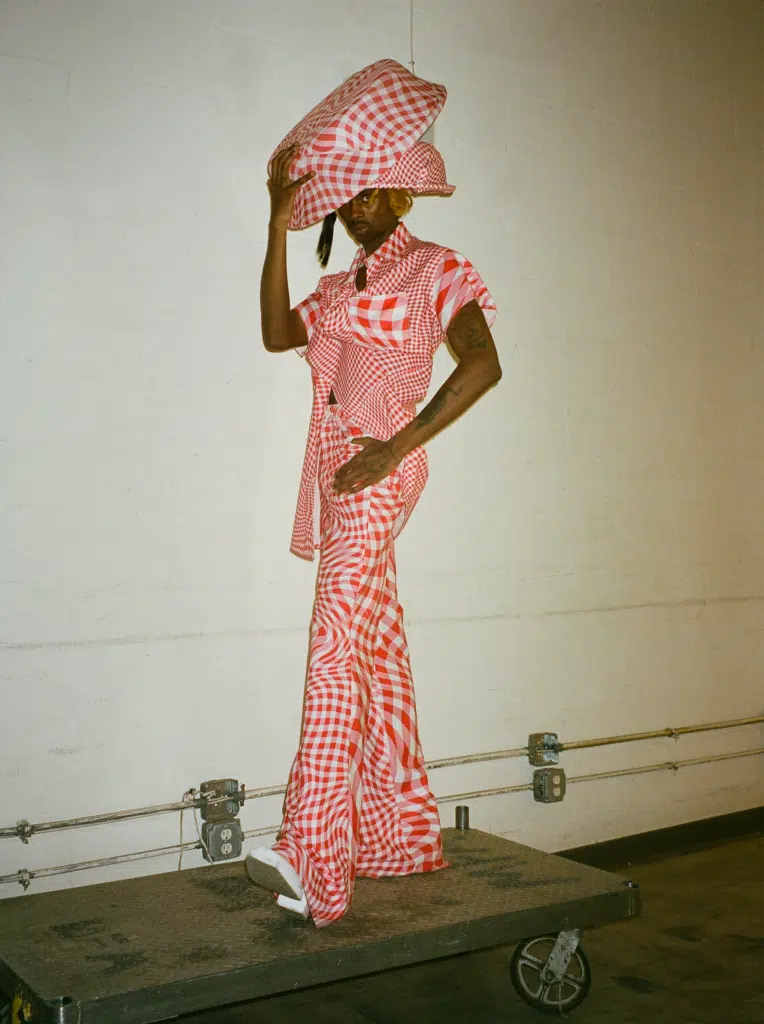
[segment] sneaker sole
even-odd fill
[[[296,892],[283,876],[277,866],[269,864],[249,853],[246,858],[246,870],[251,880],[255,883],[280,895],[299,902],[304,894]]]
[[[277,901],[277,905],[306,919],[310,916],[310,912],[308,906],[306,897],[304,895],[301,900],[295,900],[283,895],[279,895]]]

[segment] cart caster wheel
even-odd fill
[[[516,949],[510,965],[510,973],[513,985],[518,994],[526,1003],[544,1013],[553,1014],[565,1013],[578,1007],[588,995],[591,983],[591,973],[588,958],[579,944],[575,950],[560,982],[544,980],[543,973],[546,962],[557,940],[556,936],[551,935],[526,939]]]

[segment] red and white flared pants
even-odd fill
[[[437,807],[429,787],[417,730],[414,694],[401,606],[398,601],[392,533],[401,508],[399,472],[360,493],[337,495],[331,490],[335,472],[360,449],[351,440],[360,433],[338,406],[329,406],[322,425],[319,476],[321,496],[321,550],[311,634],[301,740],[288,783],[282,828],[275,849],[288,858],[302,880],[315,925],[324,926],[342,916],[350,905],[356,875],[376,878],[437,870],[444,867]]]

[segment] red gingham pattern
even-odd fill
[[[479,273],[460,253],[412,237],[403,222],[380,248],[366,259],[367,287],[362,293],[355,290],[355,273],[365,255],[360,248],[349,271],[322,277],[316,290],[296,307],[306,325],[309,341],[305,354],[313,372],[314,397],[291,545],[292,553],[312,561],[317,540],[314,517],[320,426],[331,390],[365,434],[385,441],[409,423],[429,387],[434,355],[454,314],[467,302],[476,298],[490,324],[495,319],[496,307]],[[411,452],[400,465],[402,509],[392,531],[395,537],[401,531],[426,483],[428,471],[425,450],[420,447]],[[393,327],[387,334],[382,317],[371,316],[372,308],[382,310],[388,301],[394,310]]]
[[[335,472],[360,448],[351,441],[362,433],[339,406],[326,407],[320,430],[321,555],[313,617],[301,741],[290,775],[281,830],[275,850],[288,859],[301,878],[314,924],[322,927],[342,916],[351,902],[356,875],[377,878],[437,870],[444,867],[438,810],[428,783],[417,728],[415,702],[402,611],[397,596],[392,530],[401,510],[401,473],[397,470],[381,483],[354,495],[334,495],[332,483]]]
[[[449,196],[455,191],[455,186],[448,184],[442,156],[432,144],[417,142],[413,147],[400,157],[392,167],[367,187],[406,189],[416,195],[432,195]]]
[[[401,156],[412,147],[435,119],[445,103],[447,93],[443,86],[420,79],[394,60],[384,59],[366,67],[349,78],[316,106],[293,128],[276,148],[269,161],[269,172],[274,156],[293,143],[299,143],[300,149],[289,170],[294,179],[314,170],[317,176],[298,190],[289,227],[295,229],[310,226],[337,209],[393,167]]]
[[[437,293],[434,297],[435,308],[442,327],[446,330],[454,315],[470,300],[481,293],[482,280],[469,262],[461,254],[451,251],[444,258],[437,284]],[[491,324],[495,316],[495,308],[489,310],[487,318]],[[485,313],[486,308],[481,301]]]
[[[401,345],[407,340],[409,329],[408,306],[406,293],[376,296],[366,295],[359,295],[347,305],[351,327],[356,337],[362,338],[364,344],[389,345]]]

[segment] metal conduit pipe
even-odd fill
[[[764,747],[737,752],[666,762],[652,765],[567,777],[567,784],[605,779],[668,770],[676,771],[680,768],[742,758],[764,753]],[[438,798],[437,803],[458,802],[478,798],[533,789],[532,784],[524,784],[517,786],[503,787],[450,795]]]
[[[27,888],[33,879],[71,873],[82,870],[125,863],[201,849],[200,842],[191,842],[151,850],[31,871],[24,868],[13,874],[0,876],[0,884],[17,882]],[[748,757],[764,753],[764,747],[701,758],[693,758],[639,767],[571,777],[567,779],[568,783],[587,782],[611,778],[669,770],[677,772],[680,768]],[[448,803],[532,790],[531,783],[513,786],[494,788],[444,796],[436,799],[438,803]],[[243,835],[247,838],[276,834],[279,829],[278,824],[245,831]]]
[[[36,824],[20,821],[16,826],[0,828],[0,838],[19,838],[26,843],[33,834],[64,830],[178,811],[201,805],[201,800],[190,802],[179,801],[129,810],[99,814]],[[745,718],[676,728],[671,728],[592,739],[560,743],[558,748],[561,752],[659,738],[677,738],[682,735],[739,727],[764,722],[764,714]],[[427,771],[448,767],[526,756],[528,752],[528,747],[522,747],[471,755],[466,755],[426,762]],[[245,800],[285,795],[285,785],[255,789],[245,789]],[[208,803],[220,802],[211,799]]]
[[[257,789],[245,789],[245,800],[255,799],[274,796],[284,795],[286,792],[286,786],[279,786],[277,787],[273,787]]]
[[[576,741],[558,743],[559,752],[662,738],[677,738],[682,735],[739,727],[764,722],[764,714],[746,718],[674,728],[668,727],[663,729]],[[427,771],[434,769],[524,756],[528,755],[528,747],[522,747],[480,754],[453,757],[426,763]]]
[[[30,838],[33,834],[77,828],[87,826],[143,817],[155,814],[177,811],[188,809],[195,805],[182,801],[117,812],[113,812],[37,824],[19,823],[16,827],[0,829],[0,838],[18,837],[24,840]]]
[[[584,782],[595,781],[606,778],[614,778],[629,775],[635,775],[653,771],[670,770],[677,772],[680,768],[738,759],[764,753],[764,748],[755,748],[748,750],[704,757],[691,758],[667,762],[655,765],[597,773],[591,773],[580,776],[569,778],[567,782]]]
[[[756,724],[764,722],[764,714],[740,719],[674,728],[668,728],[649,732],[626,734],[592,740],[585,740],[559,743],[559,751],[566,751],[631,742],[666,737],[673,738],[694,733],[698,733]]]
[[[23,869],[12,875],[0,876],[0,884],[15,881],[25,885],[33,879],[71,873],[84,870],[133,862],[165,856],[175,855],[202,849],[201,842],[195,841],[121,855],[97,859],[30,871]],[[243,833],[245,838],[270,835],[278,831],[278,826],[268,827],[250,830]],[[183,809],[188,809],[188,804]]]
[[[426,763],[425,767],[427,771],[441,768],[513,758],[527,756],[528,750],[527,746],[523,747],[471,755],[466,755],[442,759]]]
[[[168,846],[150,850],[74,863],[55,867],[38,869],[29,871],[21,870],[16,875],[0,876],[0,884],[9,881],[17,881],[23,884],[36,878],[40,878],[90,869],[115,865],[169,855],[178,854],[182,849],[185,853],[202,847],[198,841]]]
[[[0,884],[16,881],[25,886],[33,879],[71,873],[84,870],[133,862],[165,856],[175,855],[202,849],[201,843],[196,841],[143,851],[46,868],[34,870],[23,869],[12,875],[0,876]],[[250,838],[273,834],[278,831],[279,825],[243,831],[244,838]]]

